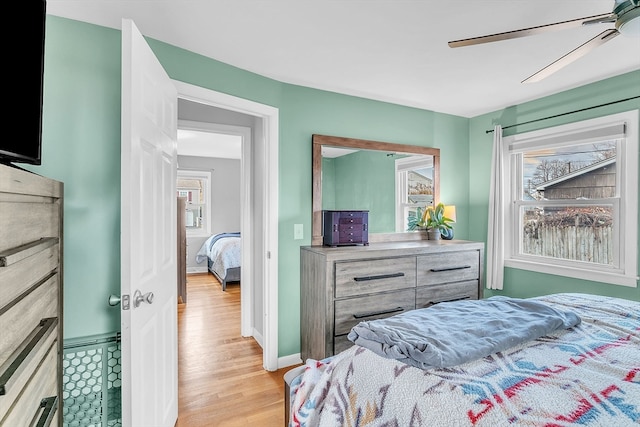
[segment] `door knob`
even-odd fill
[[[119,305],[121,300],[120,296],[115,295],[111,294],[113,295],[110,295],[108,302],[110,306],[115,306]]]
[[[134,294],[134,308],[138,308],[141,303],[145,302],[149,304],[152,304],[154,297],[154,296],[153,292],[148,292],[144,294],[142,294],[140,290],[136,290]]]

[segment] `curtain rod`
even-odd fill
[[[607,103],[589,107],[564,113],[533,120],[521,123],[511,125],[503,127],[502,130],[507,129],[513,127],[519,126],[536,122],[559,117],[570,114],[586,111],[592,109],[610,105],[635,99],[640,98],[640,96],[636,96],[628,98],[619,100]],[[495,131],[492,129],[484,131],[488,134]]]

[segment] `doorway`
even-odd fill
[[[191,227],[187,224],[188,257],[186,273],[208,273],[209,244],[218,239],[218,247],[227,249],[211,267],[223,290],[226,286],[225,279],[242,283],[242,312],[239,321],[243,336],[253,336],[262,348],[263,324],[261,320],[262,307],[255,307],[254,301],[262,301],[263,286],[253,286],[261,283],[260,278],[254,270],[254,264],[251,260],[255,241],[250,219],[245,217],[247,212],[253,212],[252,157],[253,146],[251,125],[253,118],[227,112],[220,114],[220,109],[179,99],[178,109],[178,182],[197,184],[201,181],[185,180],[190,176],[202,178],[198,192],[200,205],[191,201],[187,204],[199,210],[191,216],[197,223]],[[216,121],[225,120],[225,116],[230,116],[230,120],[246,124],[242,126],[187,120],[184,118],[201,117]],[[223,236],[231,237],[233,233],[234,243],[229,240],[216,238]]]
[[[196,109],[185,118],[183,108],[178,109],[178,119],[202,122],[212,122],[211,117],[207,118],[207,112],[213,109],[220,113],[220,117],[226,117],[228,121],[214,120],[221,126],[235,126],[239,117],[249,123],[252,130],[250,139],[242,148],[242,176],[243,206],[249,206],[241,212],[241,228],[247,239],[247,244],[243,241],[243,246],[249,249],[242,251],[242,273],[244,282],[253,284],[251,289],[247,286],[241,286],[241,332],[243,336],[252,336],[262,340],[264,369],[270,371],[278,370],[278,339],[277,335],[278,309],[277,303],[278,231],[278,112],[276,108],[180,82],[174,81],[178,93],[179,103],[189,102]],[[245,272],[245,266],[251,266]]]

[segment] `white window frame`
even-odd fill
[[[511,136],[504,138],[503,157],[505,168],[505,236],[512,236],[505,240],[505,266],[515,268],[581,279],[631,287],[637,287],[638,277],[638,169],[639,117],[638,110],[634,110],[569,124]],[[613,244],[617,259],[617,266],[606,266],[590,263],[524,254],[520,253],[520,247],[522,227],[519,218],[519,211],[522,204],[522,171],[518,157],[522,152],[545,147],[577,144],[601,141],[603,133],[607,135],[617,128],[623,129],[624,134],[616,136],[618,140],[616,165],[619,193],[612,199],[614,212],[614,239]],[[571,204],[598,205],[597,200],[570,200]],[[568,200],[557,202],[566,206]]]
[[[187,227],[187,237],[209,237],[211,234],[211,222],[212,224],[211,215],[212,208],[210,200],[211,198],[211,171],[189,170],[179,169],[177,172],[177,179],[182,178],[181,177],[194,179],[202,179],[204,183],[204,187],[203,191],[204,197],[204,203],[205,219],[203,222],[203,227],[199,229],[194,229]]]
[[[398,159],[395,160],[396,196],[396,232],[407,232],[407,219],[406,208],[416,206],[407,200],[408,186],[408,171],[421,168],[434,168],[433,156],[416,155]],[[433,198],[430,205],[434,204]],[[421,207],[425,209],[426,205]]]

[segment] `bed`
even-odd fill
[[[240,282],[241,274],[241,240],[239,232],[231,232],[214,234],[205,241],[196,255],[196,262],[201,263],[207,260],[208,270],[213,273],[220,282],[222,286],[222,290],[226,291],[227,284],[231,282]]]
[[[491,331],[461,343],[462,335],[452,336],[453,350],[443,346],[445,355],[438,354],[440,343],[423,345],[432,338],[419,339],[396,322],[360,324],[349,333],[350,340],[362,343],[323,360],[308,359],[305,364],[285,373],[286,423],[290,426],[531,426],[585,426],[620,427],[640,425],[640,303],[623,299],[575,293],[562,293],[521,300],[522,304],[534,304],[562,314],[563,318],[543,327],[537,319],[508,320],[513,324],[528,325],[523,329],[537,338],[520,337],[511,343],[512,331],[502,329],[501,322],[509,310],[495,319],[486,317],[462,329]],[[469,347],[486,351],[484,356],[457,363],[457,358],[466,359]],[[430,326],[442,327],[442,323],[470,317],[463,315],[442,319]],[[428,312],[439,305],[420,310],[423,318],[435,318],[436,311]],[[484,349],[484,343],[468,345],[482,338],[493,343]],[[501,351],[488,353],[495,340]],[[426,350],[435,346],[436,350],[432,355]],[[512,301],[494,301],[501,305]]]

